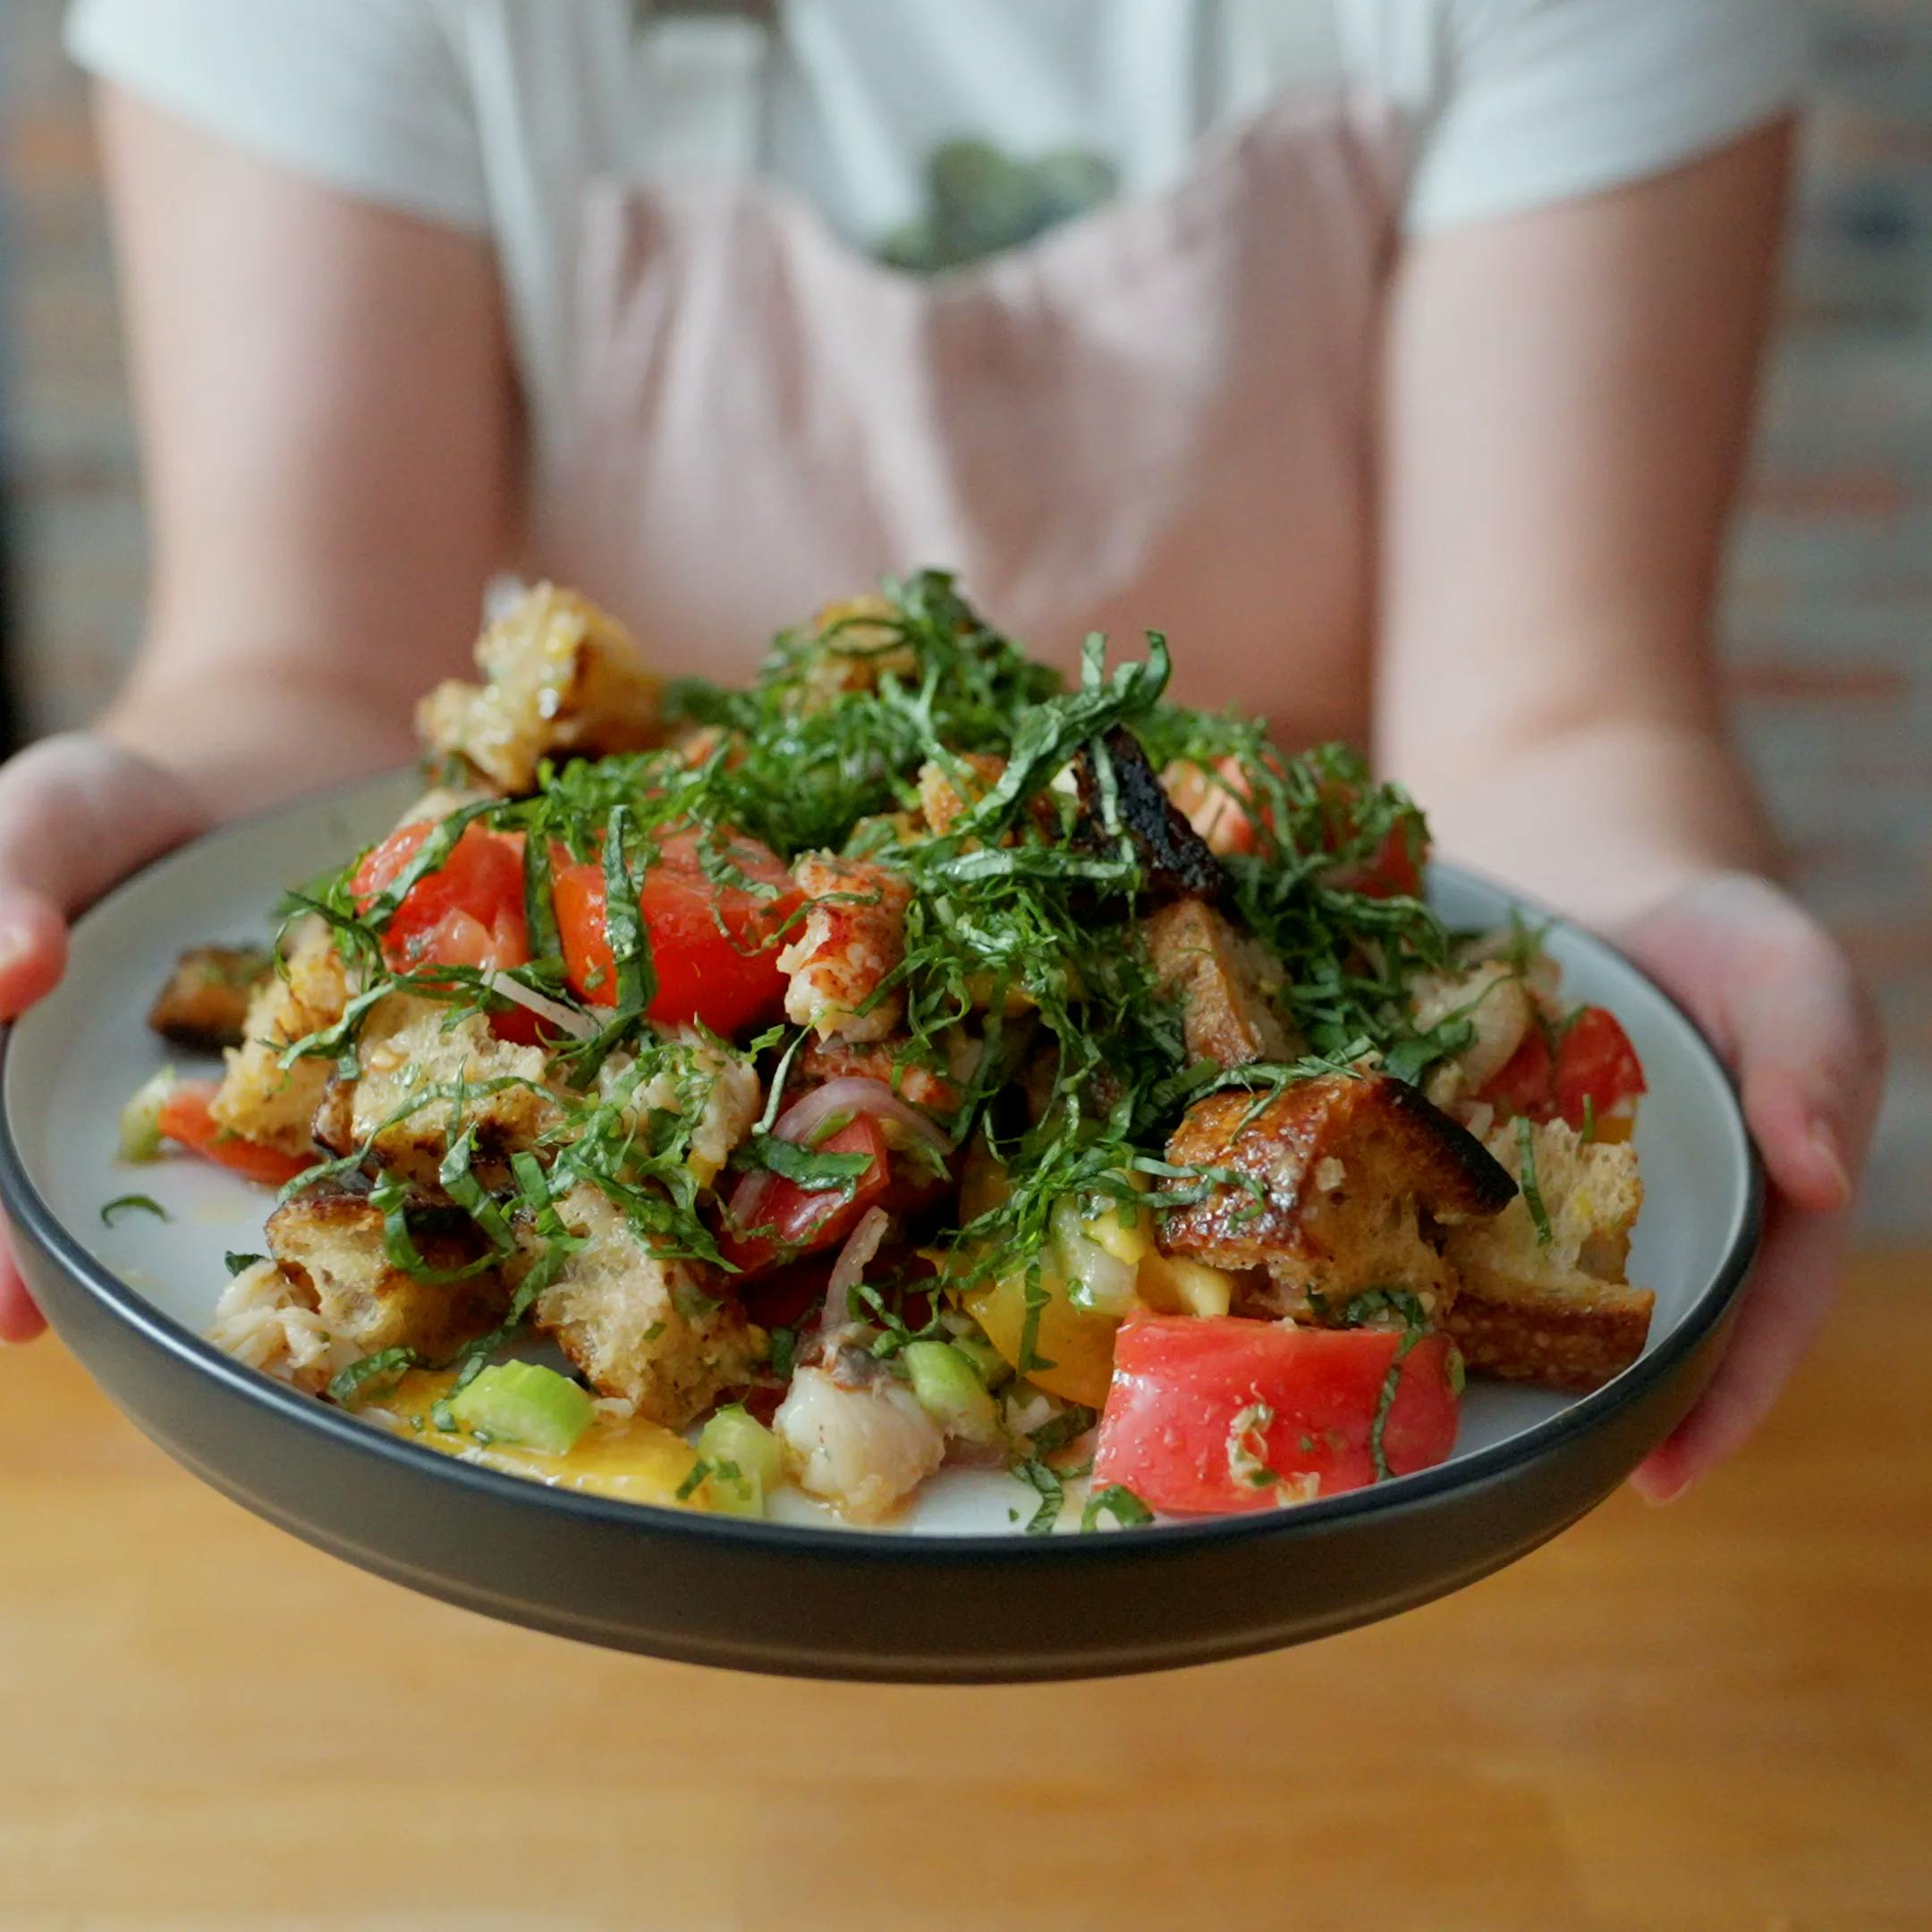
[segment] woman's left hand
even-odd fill
[[[1629,954],[1685,1006],[1731,1068],[1739,1084],[1745,1118],[1763,1159],[1770,1188],[1763,1241],[1730,1347],[1705,1395],[1673,1435],[1641,1464],[1631,1480],[1654,1504],[1674,1499],[1739,1446],[1769,1411],[1827,1313],[1839,1286],[1852,1201],[1877,1115],[1883,1084],[1885,1049],[1872,1006],[1838,945],[1806,911],[1772,884],[1746,873],[1726,873],[1699,878],[1614,935]]]

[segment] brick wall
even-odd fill
[[[1835,925],[1879,989],[1897,1057],[1867,1215],[1874,1230],[1932,1236],[1932,8],[1922,0],[1813,0],[1819,88],[1809,123],[1786,306],[1748,513],[1736,547],[1723,633],[1745,745],[1790,838],[1800,890]],[[14,335],[16,538],[26,565],[24,696],[30,721],[47,729],[86,717],[109,691],[137,627],[143,562],[135,470],[113,319],[110,278],[80,84],[58,55],[59,0],[4,0],[0,17],[0,86],[6,97],[11,259],[0,270]]]

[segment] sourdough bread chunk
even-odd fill
[[[495,1269],[453,1282],[424,1281],[392,1263],[386,1248],[384,1216],[364,1196],[324,1183],[284,1204],[271,1216],[265,1229],[270,1254],[286,1276],[307,1292],[326,1332],[354,1343],[357,1356],[399,1345],[435,1359],[497,1325],[507,1305],[508,1292]],[[445,1208],[411,1216],[411,1235],[427,1267],[445,1271],[469,1265],[483,1252],[474,1227],[462,1212]]]
[[[724,1390],[744,1383],[764,1352],[764,1337],[696,1264],[656,1255],[614,1203],[588,1182],[573,1188],[556,1204],[564,1224],[580,1242],[536,1301],[533,1318],[601,1394],[631,1402],[639,1415],[678,1428],[699,1415]],[[544,1243],[533,1230],[521,1231],[526,1268],[543,1252]]]
[[[1644,1196],[1634,1148],[1630,1143],[1586,1142],[1560,1119],[1531,1128],[1536,1188],[1550,1225],[1551,1241],[1540,1243],[1527,1200],[1521,1195],[1494,1218],[1451,1229],[1446,1251],[1463,1284],[1445,1323],[1472,1368],[1504,1377],[1568,1388],[1593,1389],[1640,1355],[1648,1335],[1655,1296],[1625,1280],[1630,1239]],[[1518,1179],[1522,1166],[1519,1129],[1512,1122],[1491,1131],[1488,1149]]]
[[[216,1124],[231,1133],[300,1157],[311,1151],[310,1123],[332,1070],[325,1059],[302,1059],[284,1070],[278,1062],[285,1046],[340,1020],[347,998],[343,965],[323,921],[305,920],[293,934],[285,963],[285,976],[271,975],[262,981],[249,1002],[242,1046],[225,1052],[225,1074],[210,1106]]]
[[[1509,1175],[1483,1147],[1408,1085],[1385,1074],[1335,1074],[1291,1084],[1261,1106],[1245,1091],[1213,1095],[1191,1108],[1167,1146],[1167,1159],[1177,1165],[1227,1168],[1255,1185],[1224,1182],[1195,1205],[1165,1216],[1157,1237],[1161,1250],[1245,1275],[1240,1312],[1309,1319],[1339,1315],[1352,1298],[1371,1288],[1400,1288],[1415,1294],[1427,1315],[1438,1319],[1455,1300],[1458,1273],[1438,1249],[1442,1226],[1496,1214],[1514,1191]]]
[[[1282,968],[1258,942],[1237,929],[1224,915],[1198,898],[1185,898],[1160,909],[1146,923],[1148,953],[1161,990],[1181,1007],[1185,1044],[1191,1058],[1227,1066],[1292,1059],[1298,1051],[1270,1003],[1284,983]]]
[[[417,715],[419,734],[432,754],[458,756],[499,791],[514,796],[532,790],[540,760],[648,750],[662,741],[661,682],[623,626],[585,597],[544,582],[532,589],[482,634],[475,649],[484,684],[446,680],[420,701]]]
[[[361,1077],[354,1083],[347,1131],[350,1147],[373,1140],[372,1159],[426,1189],[436,1187],[452,1123],[451,1094],[459,1080],[464,1084],[462,1123],[474,1129],[477,1156],[487,1164],[533,1146],[538,1136],[562,1121],[562,1112],[546,1086],[547,1059],[543,1049],[498,1040],[482,1013],[400,993],[378,1000],[364,1020],[359,1050]],[[331,1109],[321,1116],[331,1134],[341,1131]]]

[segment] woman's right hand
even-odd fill
[[[54,988],[65,968],[68,919],[138,867],[205,828],[211,816],[184,781],[159,765],[92,733],[72,733],[42,741],[0,767],[0,1020],[11,1021]],[[0,1342],[30,1341],[46,1326],[14,1265],[8,1235],[0,1245]]]

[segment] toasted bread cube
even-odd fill
[[[352,1148],[371,1139],[374,1159],[425,1188],[433,1188],[449,1139],[453,1110],[446,1092],[460,1080],[466,1085],[462,1123],[475,1128],[477,1157],[487,1164],[529,1148],[562,1118],[556,1101],[545,1087],[547,1063],[544,1049],[498,1040],[482,1013],[472,1011],[454,1019],[451,1006],[399,992],[377,1001],[364,1020],[360,1044],[360,1078],[353,1084],[348,1141]],[[329,1109],[321,1115],[327,1131],[340,1135],[339,1114]]]
[[[1471,1369],[1562,1388],[1593,1389],[1622,1370],[1642,1353],[1656,1298],[1625,1281],[1630,1237],[1644,1198],[1634,1147],[1629,1143],[1586,1142],[1560,1119],[1530,1129],[1537,1190],[1550,1225],[1551,1240],[1541,1243],[1526,1199],[1520,1195],[1492,1220],[1459,1226],[1450,1232],[1446,1248],[1463,1285],[1447,1322]],[[1492,1130],[1487,1146],[1514,1177],[1521,1174],[1521,1131],[1512,1122]]]
[[[1371,1288],[1401,1288],[1416,1295],[1425,1312],[1438,1318],[1454,1301],[1458,1279],[1436,1243],[1440,1226],[1497,1213],[1514,1193],[1509,1175],[1482,1146],[1406,1084],[1385,1074],[1336,1074],[1291,1084],[1258,1108],[1255,1096],[1237,1091],[1213,1095],[1191,1108],[1168,1144],[1167,1158],[1175,1165],[1229,1168],[1257,1184],[1224,1183],[1198,1203],[1165,1216],[1157,1236],[1162,1250],[1247,1275],[1242,1296],[1250,1311],[1309,1320],[1339,1317],[1352,1298]]]
[[[445,681],[418,706],[418,733],[432,753],[460,756],[495,788],[512,796],[533,790],[538,764],[545,757],[596,756],[650,749],[662,741],[661,682],[624,627],[580,595],[543,582],[526,593],[504,615],[484,630],[474,654],[487,682]]]
[[[1162,908],[1146,922],[1149,956],[1162,990],[1181,1004],[1185,1043],[1191,1058],[1228,1066],[1293,1058],[1296,1049],[1270,1002],[1284,982],[1282,969],[1257,941],[1238,930],[1222,913],[1198,898],[1185,898]]]
[[[242,1046],[246,1037],[246,1020],[252,997],[272,970],[272,959],[262,948],[209,945],[191,948],[182,953],[148,1013],[149,1028],[172,1043],[191,1050],[208,1053]]]
[[[325,1183],[281,1206],[267,1220],[266,1233],[270,1254],[285,1275],[311,1296],[317,1314],[330,1336],[348,1338],[359,1356],[394,1346],[410,1347],[428,1357],[443,1356],[497,1324],[507,1306],[508,1292],[494,1268],[450,1284],[422,1281],[392,1263],[386,1248],[384,1216],[366,1197]],[[484,1251],[473,1225],[460,1211],[445,1208],[413,1216],[411,1235],[425,1263],[438,1270],[467,1266]]]
[[[329,1063],[320,1059],[300,1059],[284,1070],[278,1062],[286,1046],[339,1021],[347,999],[343,966],[324,921],[306,920],[293,936],[283,976],[271,975],[261,982],[249,1003],[243,1044],[225,1053],[225,1074],[210,1107],[216,1123],[231,1133],[299,1156],[311,1150],[310,1123],[329,1076]]]
[[[640,1416],[678,1428],[703,1411],[723,1390],[745,1383],[764,1351],[763,1334],[748,1324],[735,1301],[716,1292],[721,1284],[694,1263],[657,1256],[609,1198],[590,1183],[580,1183],[556,1204],[564,1224],[582,1242],[536,1300],[534,1318],[600,1393],[630,1402]],[[544,1248],[534,1230],[524,1230],[526,1264],[534,1262]]]

